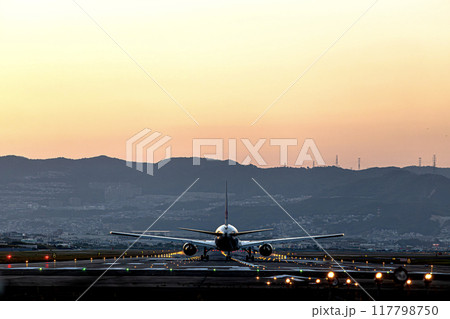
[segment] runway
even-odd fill
[[[325,256],[309,257],[300,257],[281,254],[268,257],[257,255],[254,261],[245,261],[245,253],[234,253],[232,261],[226,261],[224,254],[212,250],[209,261],[202,261],[199,256],[187,257],[181,252],[172,252],[150,257],[145,255],[127,255],[120,259],[110,258],[94,258],[86,260],[56,261],[4,264],[0,264],[0,298],[4,300],[76,300],[100,275],[105,274],[84,296],[82,300],[371,300],[371,297],[378,300],[408,300],[417,299],[450,300],[450,265],[421,265],[379,263],[357,260],[331,260]],[[400,266],[407,270],[411,284],[399,284],[394,282],[394,270]],[[433,279],[431,284],[427,284],[423,279],[426,273],[432,273]],[[382,281],[377,283],[374,279],[377,272],[382,273]],[[335,275],[332,281],[327,277],[330,271]],[[366,294],[360,286],[364,287]]]

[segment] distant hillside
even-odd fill
[[[369,223],[357,226],[363,231],[370,231],[371,227],[394,228],[404,232],[417,232],[432,234],[439,231],[439,223],[432,221],[433,214],[450,218],[450,169],[439,169],[412,167],[402,168],[391,167],[385,168],[374,168],[357,171],[335,167],[297,168],[270,168],[264,169],[253,166],[236,165],[230,166],[227,161],[213,161],[202,159],[199,166],[192,166],[192,158],[174,158],[166,165],[151,176],[126,166],[124,161],[104,156],[77,160],[61,158],[42,160],[34,160],[13,156],[0,157],[0,202],[5,208],[9,201],[19,199],[26,194],[28,203],[37,203],[47,205],[55,203],[63,206],[70,202],[79,202],[85,204],[99,204],[114,200],[114,196],[129,198],[132,206],[134,197],[138,195],[177,195],[184,191],[196,178],[200,178],[199,182],[192,188],[192,192],[223,193],[226,179],[234,199],[244,200],[256,196],[266,197],[264,193],[252,180],[253,177],[266,188],[271,194],[280,196],[285,200],[284,204],[295,216],[336,214],[344,218],[351,214],[375,214],[374,219]],[[254,212],[267,210],[267,205],[254,204],[246,208],[248,215],[238,217],[244,220],[250,218]],[[303,200],[288,200],[302,197],[306,198]],[[350,231],[356,225],[349,224]],[[124,188],[120,185],[130,185]],[[188,205],[195,205],[194,201]]]
[[[405,167],[404,169],[412,172],[418,174],[436,174],[444,176],[448,178],[450,178],[450,168],[433,167],[429,166],[422,167],[414,166],[408,166],[410,167]]]

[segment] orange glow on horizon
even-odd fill
[[[450,4],[440,0],[379,2],[366,14],[252,127],[252,122],[373,2],[352,0],[338,3],[331,0],[307,3],[262,1],[257,4],[243,1],[200,1],[192,3],[176,0],[148,2],[133,1],[125,3],[118,1],[78,2],[112,37],[198,121],[199,127],[78,8],[71,3],[52,1],[19,3],[11,0],[0,4],[1,78],[0,155],[18,155],[33,158],[79,158],[103,155],[125,159],[125,141],[145,127],[171,136],[172,157],[192,156],[192,138],[225,138],[224,156],[228,157],[227,140],[238,139],[238,161],[242,161],[248,154],[239,142],[242,137],[255,142],[261,138],[297,138],[300,144],[289,148],[288,164],[293,165],[304,140],[313,137],[327,165],[334,165],[336,154],[343,168],[357,168],[357,158],[361,157],[361,167],[417,165],[420,156],[424,167],[432,165],[432,155],[437,154],[438,166],[450,166],[450,72],[450,30],[449,26]],[[260,153],[271,166],[277,166],[280,151],[266,142]]]

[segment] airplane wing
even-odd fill
[[[263,229],[244,231],[242,231],[235,233],[230,234],[233,236],[237,236],[255,233],[260,232],[269,231],[274,229],[272,228],[268,229]],[[179,227],[179,229],[188,231],[202,233],[210,235],[218,236],[221,234],[219,233],[209,231],[194,229]]]
[[[268,229],[262,229],[254,230],[244,231],[240,231],[234,234],[231,235],[236,236],[237,236],[249,234],[255,233],[269,231],[274,229],[272,228]]]
[[[218,233],[209,231],[194,229],[179,227],[180,230],[182,230],[194,232],[202,233],[210,235],[215,235],[213,236],[221,235]]]
[[[193,239],[174,237],[164,236],[141,234],[137,233],[133,233],[119,232],[111,231],[110,234],[115,235],[127,236],[132,237],[139,237],[144,238],[157,239],[169,241],[176,241],[185,243],[187,242],[195,244],[200,246],[212,248],[216,248],[216,246],[214,240],[207,240]]]
[[[312,239],[324,239],[326,238],[341,237],[345,235],[342,233],[340,234],[331,234],[323,235],[307,236],[299,237],[281,238],[277,239],[255,240],[249,240],[241,241],[241,247],[243,248],[262,245],[263,244],[273,244],[305,240]]]

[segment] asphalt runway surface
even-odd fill
[[[125,256],[119,259],[105,258],[86,260],[56,261],[29,263],[0,264],[0,300],[76,300],[82,295],[81,300],[372,300],[450,300],[450,266],[442,265],[405,265],[356,261],[340,260],[336,263],[324,256],[305,258],[274,254],[268,258],[257,255],[254,261],[245,261],[245,253],[234,253],[232,261],[227,261],[221,252],[214,251],[209,253],[209,261],[202,261],[199,256],[189,257],[180,252],[167,253],[151,257],[143,255]],[[394,270],[400,266],[408,270],[409,285],[394,282]],[[423,280],[425,273],[433,273],[433,280],[429,285]],[[382,280],[377,283],[374,279],[377,272],[382,272]],[[332,280],[327,277],[331,270],[335,275]],[[100,276],[102,276],[93,286],[89,288]]]

